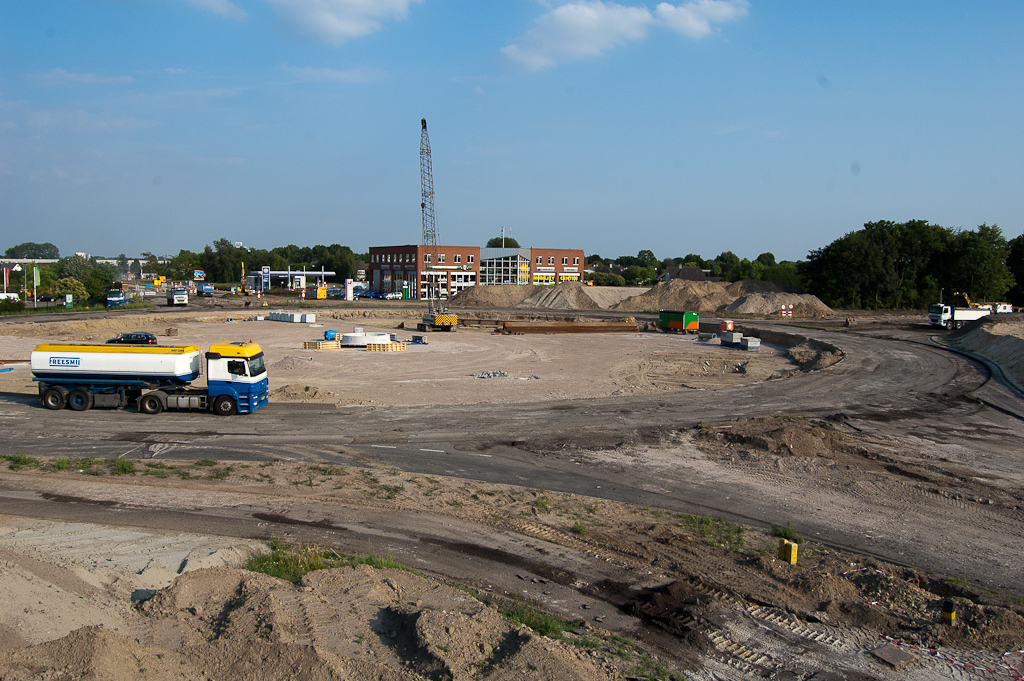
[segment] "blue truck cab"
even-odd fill
[[[267,403],[269,389],[263,351],[258,343],[240,341],[213,344],[206,353],[208,394],[212,409],[216,414],[227,415],[235,413],[250,413],[256,411]]]

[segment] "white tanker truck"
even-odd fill
[[[240,341],[213,344],[205,354],[207,388],[193,387],[189,384],[202,374],[202,353],[200,346],[128,346],[90,344],[48,343],[40,345],[31,353],[31,368],[43,406],[55,410],[67,407],[80,412],[94,407],[117,408],[137,402],[139,412],[156,414],[164,410],[200,410],[222,415],[253,412],[265,405],[268,398],[268,382],[262,349],[257,343]]]

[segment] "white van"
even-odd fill
[[[7,300],[16,301],[20,301],[20,297],[18,293],[0,293],[0,301]]]

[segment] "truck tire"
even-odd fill
[[[71,409],[77,411],[84,411],[89,409],[93,403],[93,397],[91,392],[83,388],[76,388],[69,393],[67,397],[67,406]]]
[[[955,325],[956,330],[957,329],[961,329],[963,327],[964,323],[963,321],[957,321]]]
[[[948,322],[947,320],[946,326],[947,330],[951,331],[955,328],[955,324],[953,320],[949,320]]]
[[[43,405],[47,408],[53,410],[58,410],[63,409],[66,405],[65,393],[57,388],[49,388],[43,393],[42,398]]]
[[[152,415],[159,414],[163,409],[162,403],[158,396],[153,394],[147,394],[139,398],[138,403],[140,412]]]
[[[216,415],[225,416],[234,415],[237,410],[235,401],[230,396],[223,395],[216,398],[213,404],[213,410]]]

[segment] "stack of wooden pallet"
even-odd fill
[[[406,351],[406,343],[401,343],[393,342],[391,343],[385,343],[375,344],[373,343],[367,344],[366,349],[369,352],[387,352]]]
[[[303,341],[303,349],[323,350],[336,349],[340,349],[341,345],[339,340],[320,340],[316,341]]]

